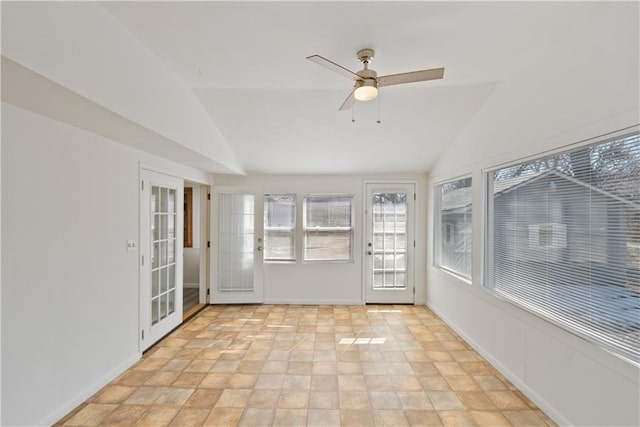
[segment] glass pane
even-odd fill
[[[265,230],[264,251],[264,260],[295,260],[294,245],[295,232],[291,231]]]
[[[169,315],[175,312],[175,290],[173,290],[168,293],[168,313]]]
[[[153,325],[157,323],[158,323],[159,317],[159,298],[156,298],[151,300],[151,324]]]
[[[374,256],[373,254],[374,260],[374,267],[375,269],[379,269],[383,268],[383,256],[380,254],[375,254]]]
[[[442,184],[440,188],[441,198],[440,204],[441,208],[440,217],[441,225],[440,229],[439,244],[440,252],[438,261],[441,266],[453,271],[467,278],[471,278],[471,256],[472,186],[471,177]]]
[[[176,241],[177,240],[173,239],[167,242],[168,251],[167,262],[168,264],[176,262],[175,261],[175,247]]]
[[[384,266],[385,270],[393,270],[395,267],[395,255],[391,254],[385,254],[384,259]]]
[[[159,251],[160,243],[156,242],[157,243],[153,243],[152,263],[152,268],[154,269],[158,267],[160,259],[159,255]]]
[[[168,204],[167,195],[168,189],[166,188],[161,188],[160,193],[160,212],[165,213],[168,211]]]
[[[156,297],[159,293],[160,279],[160,275],[158,270],[154,270],[152,273],[152,282],[151,286],[152,290],[152,297]]]
[[[160,238],[163,239],[167,239],[168,235],[167,215],[160,215]]]
[[[151,195],[151,199],[150,212],[153,213],[157,212],[160,204],[159,203],[159,188],[155,186],[152,186]]]
[[[375,272],[373,276],[373,284],[374,288],[379,288],[383,287],[383,273],[379,272]]]
[[[169,189],[168,192],[168,207],[167,211],[170,213],[175,213],[175,211],[176,193],[174,189]]]
[[[375,273],[373,287],[395,288],[406,287],[404,271],[406,270],[406,261],[407,205],[407,193],[375,193],[372,198],[373,208],[373,227],[374,269],[378,269],[379,278]]]
[[[167,275],[168,270],[165,266],[159,270],[160,272],[160,292],[164,294],[167,290],[168,282],[168,273]]]
[[[168,289],[174,289],[176,285],[176,281],[175,279],[176,273],[175,268],[175,264],[173,264],[168,267]]]
[[[296,195],[267,195],[265,198],[265,209],[264,213],[265,217],[265,228],[285,228],[290,229],[295,227],[296,211]]]
[[[160,220],[160,216],[156,214],[152,215],[153,218],[152,223],[152,232],[153,240],[156,241],[160,239],[160,226],[161,228]]]
[[[173,239],[176,237],[175,234],[175,228],[176,216],[175,214],[171,214],[167,216],[167,228],[168,226],[167,234],[167,238],[169,239]]]
[[[306,221],[306,227],[351,227],[352,219],[352,207],[353,197],[317,196],[310,196],[305,199]]]
[[[305,260],[350,260],[352,257],[352,230],[345,231],[307,231],[306,235]]]
[[[253,290],[254,276],[254,244],[256,237],[254,233],[254,195],[238,194],[223,194],[219,194],[219,215],[220,219],[219,226],[219,290],[223,292],[245,292]]]
[[[373,242],[373,246],[374,250],[382,250],[383,248],[383,235],[381,234],[375,234],[374,237]]]
[[[384,273],[384,286],[385,288],[392,287],[390,288],[394,287],[395,283],[394,282],[394,278],[395,274],[392,272],[386,272],[388,273]]]
[[[160,255],[159,266],[163,266],[167,265],[167,260],[168,244],[165,240],[164,242],[160,242]]]
[[[160,320],[162,320],[167,317],[167,296],[168,295],[164,294],[160,297]]]

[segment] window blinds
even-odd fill
[[[496,294],[528,310],[596,343],[640,365],[640,133],[579,148],[489,172],[488,204],[487,275],[485,286]]]
[[[439,217],[438,252],[437,261],[439,266],[470,280],[472,271],[472,178],[466,178],[444,183],[438,186],[440,198],[439,205]]]
[[[303,211],[304,245],[304,261],[351,261],[353,257],[353,234],[354,198],[350,196],[308,196],[304,198]]]
[[[286,195],[264,195],[264,261],[295,261],[296,257],[295,250],[296,214],[296,194],[290,194]]]

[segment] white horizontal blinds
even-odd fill
[[[295,240],[296,218],[296,195],[265,195],[264,204],[264,261],[295,261]]]
[[[372,202],[373,224],[373,235],[372,254],[374,263],[373,272],[373,289],[405,289],[407,285],[406,271],[407,267],[407,193],[374,193]]]
[[[219,195],[219,292],[253,292],[254,286],[254,196],[250,194],[223,193]]]
[[[176,262],[175,258],[176,248],[176,193],[174,189],[152,185],[150,203],[152,252],[151,267],[151,325],[155,325],[175,311],[176,295]]]
[[[352,196],[307,196],[304,200],[304,227],[305,237],[304,260],[311,261],[344,261],[353,259],[353,225],[354,205]]]
[[[502,296],[574,332],[586,337],[635,362],[640,364],[640,133],[629,136],[522,163],[490,173],[488,287]]]
[[[440,219],[439,266],[471,280],[472,250],[472,178],[467,178],[448,182],[440,185]]]

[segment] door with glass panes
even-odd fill
[[[183,180],[178,178],[143,169],[141,170],[140,216],[140,347],[143,352],[182,322],[182,297],[183,209]]]
[[[244,303],[263,303],[262,267],[263,263],[263,195],[255,191],[232,188],[216,187],[212,199],[212,242],[217,242],[213,245],[211,287],[211,294],[210,303],[215,304]]]
[[[374,184],[370,183],[366,185],[367,203],[365,214],[366,227],[365,248],[365,263],[366,267],[365,282],[365,298],[367,303],[414,303],[414,297],[414,209],[415,185],[410,183],[404,184]]]

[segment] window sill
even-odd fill
[[[355,263],[355,259],[347,259],[343,260],[303,260],[303,264],[351,264]]]
[[[295,260],[263,260],[263,263],[266,264],[273,264],[277,265],[278,264],[295,264],[298,262]]]
[[[447,268],[436,264],[435,268],[459,280],[468,285],[473,285],[471,278],[466,277]]]

